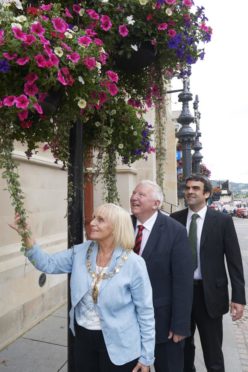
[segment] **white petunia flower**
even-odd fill
[[[171,16],[173,13],[171,9],[169,8],[166,9],[166,14],[169,16]]]
[[[138,47],[135,43],[134,45],[131,45],[131,47],[134,51],[138,51]]]
[[[63,49],[60,47],[56,47],[54,50],[55,54],[59,57],[62,57],[63,55]]]
[[[23,15],[17,17],[14,19],[18,22],[22,23],[26,21],[27,19],[27,17]]]
[[[135,22],[135,20],[134,20],[132,15],[126,17],[127,21],[128,24],[133,25]]]
[[[80,76],[79,75],[78,80],[81,84],[85,84],[85,82],[82,76]]]
[[[79,108],[83,109],[87,106],[87,102],[83,99],[79,99],[78,104]]]

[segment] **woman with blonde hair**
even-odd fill
[[[119,206],[109,203],[99,206],[95,212],[90,227],[89,240],[70,249],[54,254],[49,254],[43,251],[35,242],[33,238],[28,238],[26,242],[26,255],[38,270],[51,274],[71,273],[70,286],[71,292],[70,329],[75,337],[74,348],[75,371],[80,372],[148,372],[154,361],[154,349],[155,337],[154,314],[152,300],[152,291],[144,259],[132,252],[134,244],[134,231],[129,213]],[[18,232],[18,215],[14,224],[10,226]]]

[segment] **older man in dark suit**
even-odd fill
[[[232,218],[229,215],[207,208],[207,199],[210,197],[212,188],[209,180],[202,176],[194,175],[186,179],[185,193],[185,197],[188,207],[171,215],[175,219],[187,227],[190,236],[195,229],[195,243],[190,239],[195,261],[194,280],[194,291],[191,324],[191,337],[185,340],[185,359],[184,372],[192,372],[196,371],[194,366],[195,348],[193,339],[195,330],[197,325],[200,336],[205,364],[208,372],[225,372],[224,361],[222,350],[222,340],[223,336],[222,317],[229,309],[228,282],[225,262],[225,258],[227,265],[232,288],[230,310],[233,321],[242,318],[245,301],[245,289],[242,262],[240,249]]]
[[[130,199],[134,225],[136,232],[136,242],[134,250],[145,259],[153,290],[153,300],[155,312],[156,336],[155,359],[155,368],[156,372],[183,372],[183,358],[184,338],[190,335],[190,318],[192,302],[193,280],[193,275],[192,258],[185,227],[159,211],[163,200],[163,195],[159,186],[154,182],[147,180],[143,180],[135,188]]]

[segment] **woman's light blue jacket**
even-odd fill
[[[152,299],[152,290],[144,259],[133,252],[131,252],[119,272],[111,278],[106,279],[101,282],[96,308],[99,315],[103,334],[108,353],[113,364],[121,365],[137,358],[145,365],[151,365],[154,361],[155,333],[155,328],[154,313]],[[86,256],[87,250],[91,241],[87,242],[77,245],[70,249],[50,255],[39,248],[36,244],[30,249],[26,251],[26,255],[38,270],[50,274],[71,273],[70,285],[71,291],[71,299],[72,307],[70,311],[70,328],[75,336],[74,321],[75,307],[91,286],[92,278],[87,269],[86,264]],[[108,271],[113,271],[123,251],[122,247],[117,247],[114,251],[109,266]],[[96,270],[96,258],[98,250],[97,244],[95,242],[91,256],[91,268],[94,273]]]

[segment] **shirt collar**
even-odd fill
[[[198,214],[200,218],[204,220],[205,218],[205,217],[207,210],[207,206],[204,206],[202,209],[197,212],[193,211],[189,208],[188,209],[188,218],[191,219],[192,215],[196,213]]]
[[[156,220],[158,215],[158,211],[156,211],[151,217],[142,224],[137,218],[137,222],[136,227],[139,225],[143,225],[148,231],[151,231]]]

